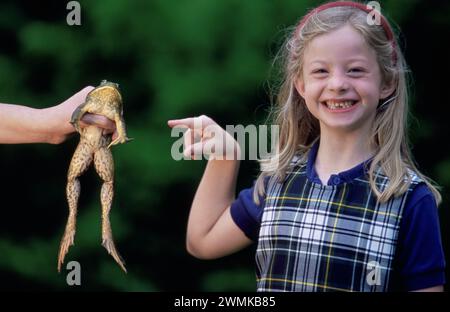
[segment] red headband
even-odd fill
[[[336,1],[334,2],[326,3],[312,10],[306,15],[302,18],[297,27],[295,33],[298,34],[304,25],[311,16],[329,8],[336,7],[344,6],[357,8],[367,13],[373,13],[380,16],[381,24],[385,32],[387,39],[391,42],[393,50],[393,63],[395,64],[397,60],[395,40],[393,33],[387,21],[384,17],[379,11],[361,3],[354,2],[350,1]]]

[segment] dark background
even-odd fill
[[[271,71],[272,60],[286,34],[286,28],[295,24],[307,10],[323,1],[221,0],[81,1],[81,26],[67,26],[67,1],[23,1],[3,0],[0,5],[0,102],[43,108],[60,103],[87,85],[96,85],[104,78],[121,84],[128,135],[135,138],[134,142],[113,148],[116,166],[115,197],[112,212],[112,225],[117,247],[125,259],[129,273],[125,275],[101,246],[100,181],[92,168],[81,179],[82,194],[80,198],[77,233],[66,260],[80,261],[82,270],[82,286],[67,287],[65,270],[59,275],[56,270],[58,250],[68,211],[65,196],[66,175],[70,159],[78,141],[76,136],[61,144],[0,145],[0,289],[25,290],[212,291],[251,291],[255,289],[253,247],[220,260],[202,261],[189,256],[185,249],[185,231],[189,208],[205,164],[201,161],[174,161],[169,152],[174,141],[166,124],[168,119],[207,114],[221,124],[259,124],[264,121],[269,104],[268,87],[273,78]],[[442,237],[448,260],[450,161],[448,150],[448,73],[450,6],[448,1],[390,1],[380,1],[382,11],[402,29],[405,54],[413,75],[411,135],[413,151],[420,169],[442,186],[443,203],[440,207]],[[259,169],[254,161],[242,161],[237,190],[250,186]]]

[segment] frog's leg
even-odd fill
[[[113,117],[116,124],[116,126],[118,133],[118,137],[108,145],[108,148],[114,145],[121,143],[125,143],[134,139],[128,138],[126,133],[126,129],[124,120],[122,114],[117,111],[119,110],[116,110]]]
[[[80,193],[80,183],[78,178],[89,166],[92,161],[93,155],[92,147],[83,141],[80,141],[75,151],[70,164],[68,174],[68,181],[66,189],[66,194],[69,207],[69,214],[64,234],[60,246],[58,262],[58,271],[60,272],[62,264],[70,246],[74,244],[74,238],[76,227],[77,206]]]
[[[81,133],[80,132],[79,122],[82,117],[87,111],[86,107],[88,102],[84,102],[84,103],[80,105],[76,108],[72,114],[70,123],[72,124],[77,131],[77,132]]]
[[[113,239],[109,216],[112,204],[114,192],[113,188],[114,168],[112,153],[108,148],[104,146],[94,153],[94,164],[97,172],[104,182],[102,186],[101,193],[102,217],[102,245],[106,248],[108,252],[125,272],[127,272],[123,260],[116,249]]]

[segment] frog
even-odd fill
[[[69,213],[64,233],[60,244],[57,269],[59,273],[70,246],[74,245],[74,240],[76,229],[76,220],[80,190],[80,183],[79,178],[93,163],[96,171],[103,183],[101,189],[100,199],[102,210],[102,245],[118,264],[122,270],[126,273],[125,263],[116,248],[113,238],[110,220],[110,214],[114,193],[114,164],[111,146],[128,142],[133,139],[127,137],[125,122],[123,116],[122,96],[118,84],[103,79],[100,84],[87,94],[85,101],[74,110],[70,122],[80,135],[80,140],[71,159],[67,175],[66,195],[69,208]],[[118,136],[112,141],[112,134],[106,134],[102,128],[92,125],[82,128],[80,126],[80,121],[85,113],[98,114],[115,121]]]

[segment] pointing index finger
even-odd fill
[[[107,130],[115,130],[116,126],[114,121],[111,120],[104,116],[100,115],[87,113],[82,117],[81,122],[84,126],[93,125],[98,126]]]
[[[190,118],[179,119],[169,120],[168,122],[168,126],[172,128],[178,126],[182,126],[193,129],[194,127],[194,122],[195,118],[194,117],[190,117]]]

